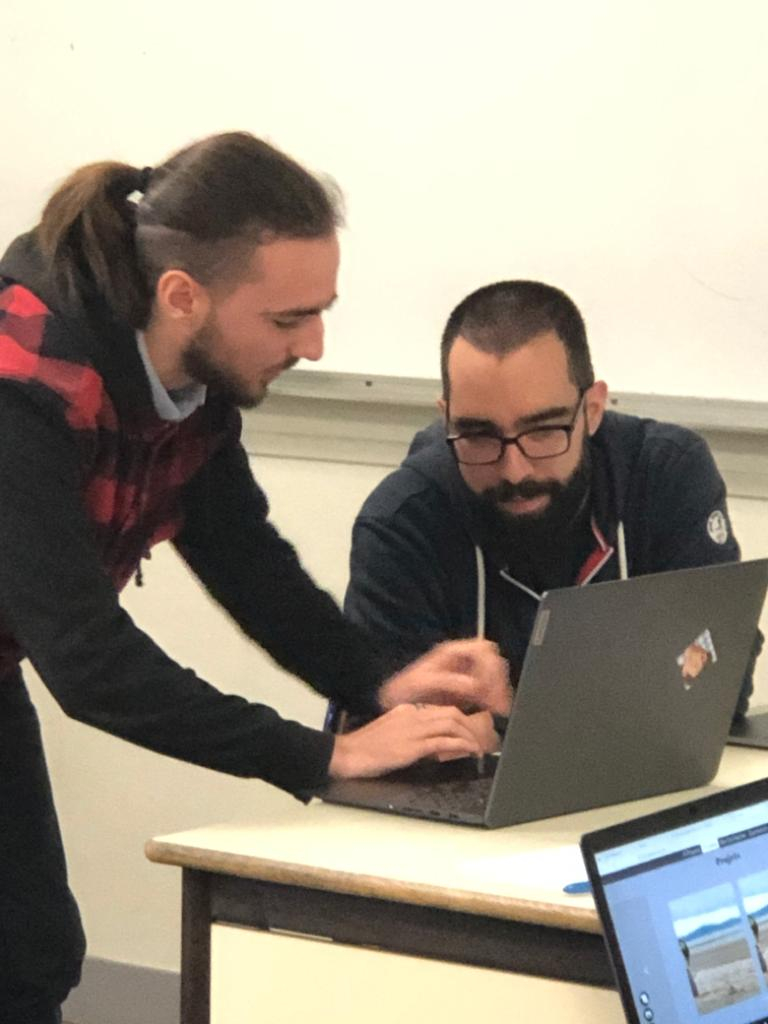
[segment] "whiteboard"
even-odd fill
[[[438,335],[451,309],[468,291],[497,279],[523,277],[543,280],[568,290],[586,317],[597,373],[618,391],[764,401],[768,393],[768,59],[767,0],[473,0],[389,0],[385,5],[358,0],[223,0],[203,8],[176,0],[112,4],[103,0],[10,0],[4,7],[0,62],[5,108],[0,184],[0,243],[32,225],[53,185],[76,165],[112,156],[139,165],[158,163],[174,149],[210,132],[242,128],[264,136],[315,170],[329,172],[348,198],[339,305],[329,316],[323,371],[429,378],[438,375]]]

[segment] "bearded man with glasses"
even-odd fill
[[[740,551],[729,522],[725,486],[704,439],[678,426],[606,411],[607,384],[595,380],[584,322],[574,302],[559,289],[533,281],[505,281],[473,291],[451,314],[441,340],[442,420],[417,435],[403,464],[374,490],[358,515],[353,532],[350,582],[344,607],[349,617],[375,631],[404,664],[442,639],[481,635],[497,641],[515,680],[520,671],[541,595],[549,589],[739,559]],[[763,640],[758,632],[735,715],[746,712],[755,660]]]

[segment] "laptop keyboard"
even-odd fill
[[[488,801],[498,758],[490,754],[479,762],[470,758],[440,764],[433,761],[424,762],[398,773],[392,773],[390,779],[398,775],[404,782],[407,778],[408,785],[399,789],[396,803],[397,809],[404,813],[425,817],[460,820],[466,817],[482,818]]]
[[[498,761],[498,755],[486,755],[479,764],[474,758],[463,758],[452,762],[440,763],[433,760],[425,760],[378,778],[334,780],[320,796],[329,802],[350,806],[366,807],[428,819],[460,822],[475,825],[482,824]]]
[[[432,785],[422,785],[413,788],[413,792],[407,795],[401,806],[403,810],[409,813],[417,813],[421,816],[431,816],[447,818],[469,815],[482,817],[489,797],[493,779],[492,775],[463,780],[458,780]]]

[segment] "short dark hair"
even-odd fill
[[[444,399],[449,399],[448,359],[454,341],[460,336],[481,351],[503,356],[521,347],[543,332],[555,331],[565,347],[568,363],[569,377],[579,390],[585,390],[595,382],[584,321],[574,302],[561,290],[540,282],[521,280],[495,282],[476,290],[459,303],[450,315],[443,333],[441,345],[441,369]]]
[[[245,131],[211,135],[184,148],[154,169],[142,169],[118,162],[102,162],[81,167],[67,178],[46,205],[38,230],[41,245],[53,268],[54,283],[65,298],[76,299],[95,289],[118,315],[136,327],[146,327],[158,279],[167,268],[184,269],[203,284],[238,282],[253,247],[278,238],[320,238],[331,234],[343,221],[340,192],[332,183],[320,180],[287,155]]]

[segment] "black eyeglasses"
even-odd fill
[[[535,427],[511,437],[507,437],[485,432],[452,434],[447,436],[446,441],[451,447],[457,462],[467,465],[489,465],[500,461],[508,445],[516,445],[525,458],[532,460],[548,459],[565,454],[570,449],[571,439],[586,391],[582,389],[570,423],[566,425]]]

